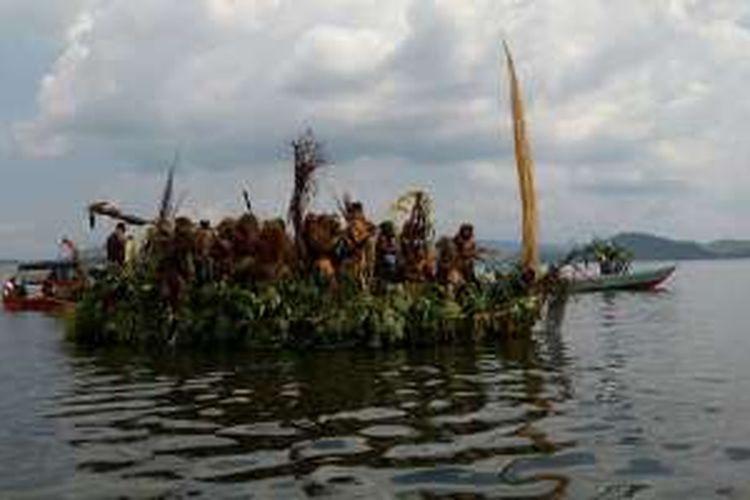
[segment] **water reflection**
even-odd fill
[[[683,266],[668,293],[577,296],[544,323],[531,340],[506,342],[475,349],[446,349],[388,353],[224,354],[200,353],[194,356],[77,351],[61,342],[59,327],[44,317],[0,314],[0,494],[4,498],[186,498],[484,498],[748,498],[747,466],[750,461],[747,415],[750,411],[746,303],[749,262]]]
[[[46,416],[65,426],[65,438],[73,447],[78,472],[67,487],[72,492],[132,494],[134,484],[149,495],[166,493],[216,496],[253,493],[262,498],[392,496],[414,495],[431,498],[461,494],[463,498],[546,498],[561,495],[567,484],[564,468],[586,462],[588,457],[566,456],[563,452],[574,443],[551,438],[538,424],[573,394],[566,372],[565,346],[558,331],[540,331],[530,339],[516,339],[482,349],[459,348],[385,353],[367,352],[322,352],[311,355],[270,354],[178,356],[171,354],[133,356],[131,352],[71,352],[73,387],[58,397],[56,408]]]

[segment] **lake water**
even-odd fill
[[[126,351],[84,352],[64,343],[61,324],[46,316],[0,314],[0,498],[31,498],[473,498],[750,498],[750,333],[747,326],[750,291],[750,261],[682,263],[666,292],[583,296],[570,301],[560,328],[540,326],[532,338],[475,349],[460,348],[382,353],[326,352],[297,354],[135,355]]]

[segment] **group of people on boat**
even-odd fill
[[[278,281],[293,276],[313,275],[335,285],[345,279],[350,280],[362,289],[404,282],[438,282],[446,285],[459,286],[476,280],[475,267],[478,251],[472,224],[462,224],[455,236],[442,238],[434,245],[424,218],[412,214],[398,230],[394,222],[386,221],[376,225],[366,215],[363,203],[356,201],[346,201],[340,213],[306,213],[298,231],[291,236],[282,218],[260,220],[250,211],[237,218],[225,218],[216,225],[207,220],[194,221],[187,217],[159,220],[148,228],[138,261],[151,263],[168,296],[178,297],[187,285],[226,281],[248,285]],[[132,237],[128,236],[126,224],[120,221],[106,241],[107,259],[114,266],[128,267],[132,259]]]
[[[127,229],[127,225],[123,222],[118,222],[115,228],[107,239],[105,246],[107,261],[121,265],[133,260],[136,256],[137,246],[134,238],[132,234],[128,234]]]

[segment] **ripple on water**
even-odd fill
[[[143,478],[166,479],[174,480],[187,477],[192,467],[192,462],[187,458],[174,455],[161,454],[154,455],[147,461],[135,464],[119,471],[121,477],[128,479],[133,478]]]
[[[116,445],[109,444],[105,445],[85,445],[77,447],[77,466],[83,470],[89,470],[97,472],[102,472],[127,466],[146,461],[152,457],[152,453],[145,445]]]
[[[171,419],[155,416],[149,416],[139,420],[138,424],[150,426],[155,426],[165,431],[191,431],[198,432],[205,431],[210,432],[218,429],[222,427],[215,423],[195,420],[183,420]]]
[[[237,437],[297,437],[301,432],[296,428],[284,426],[279,422],[258,422],[258,423],[238,425],[222,429],[216,433],[224,436]]]
[[[66,396],[59,398],[58,403],[64,407],[73,407],[77,405],[88,405],[94,403],[104,403],[109,402],[118,397],[110,392],[93,392],[95,393],[77,394]]]
[[[409,388],[402,388],[395,391],[395,394],[400,397],[412,397],[417,396],[419,395],[419,391]]]
[[[151,408],[150,410],[128,411],[117,411],[100,413],[82,414],[78,414],[71,416],[59,417],[57,420],[61,423],[69,424],[76,427],[89,426],[94,426],[103,427],[107,426],[118,427],[126,423],[136,421],[142,418],[153,414],[154,412]]]
[[[431,379],[424,382],[423,385],[426,388],[432,388],[440,386],[446,383],[445,382],[445,381],[441,379]]]
[[[125,376],[109,374],[108,375],[88,374],[84,374],[85,378],[80,382],[76,384],[76,388],[88,390],[94,389],[100,387],[110,388],[117,385],[120,382],[126,382]]]
[[[316,469],[303,480],[303,489],[310,496],[322,496],[332,498],[345,498],[349,499],[362,498],[383,498],[384,488],[375,480],[376,475],[364,467],[345,467],[334,465],[325,465]]]
[[[526,480],[541,473],[547,473],[575,467],[592,467],[596,465],[597,461],[595,455],[590,452],[567,451],[569,452],[561,452],[549,455],[542,455],[520,458],[514,461],[503,471],[503,475],[508,481],[515,482]]]
[[[146,478],[132,478],[124,479],[98,474],[88,474],[83,472],[78,474],[70,484],[52,491],[47,495],[43,492],[39,495],[34,495],[30,498],[74,498],[78,500],[93,500],[105,498],[117,499],[122,498],[175,498],[186,497],[190,494],[184,487],[170,480]]]
[[[226,412],[219,408],[206,408],[199,411],[198,413],[201,417],[210,418],[215,418],[223,416]]]
[[[432,400],[428,405],[429,410],[434,412],[438,412],[446,410],[452,406],[452,402],[445,400]]]
[[[429,365],[421,365],[419,366],[413,366],[411,371],[415,373],[419,373],[429,375],[439,375],[441,372],[441,370],[435,366]]]
[[[160,437],[150,443],[152,450],[156,453],[186,453],[204,450],[217,450],[236,446],[237,442],[232,439],[210,435],[178,435],[180,436]]]
[[[401,418],[407,415],[405,411],[393,408],[377,407],[371,407],[358,410],[341,412],[331,415],[324,415],[318,418],[321,423],[325,423],[329,421],[342,420],[355,420],[365,422]]]
[[[411,427],[403,425],[374,425],[360,430],[359,433],[366,437],[375,438],[381,438],[385,439],[392,438],[406,438],[415,437],[418,435],[418,431]]]
[[[220,400],[217,404],[224,405],[243,405],[247,404],[251,402],[250,398],[243,396],[235,396]]]
[[[82,416],[96,414],[101,414],[105,412],[109,412],[133,410],[139,410],[153,408],[157,406],[157,401],[143,399],[145,400],[109,400],[105,402],[84,404],[79,404],[72,406],[65,406],[56,411],[50,412],[44,416],[53,417],[69,417]]]
[[[481,397],[481,393],[473,391],[463,390],[464,391],[459,391],[453,392],[452,396],[455,398],[462,399],[476,398]]]
[[[51,498],[173,497],[234,498],[384,497],[389,498],[690,498],[741,497],[748,492],[743,473],[750,460],[750,445],[744,444],[748,365],[743,356],[745,312],[742,292],[710,302],[705,286],[681,287],[692,301],[675,304],[669,296],[655,308],[651,297],[625,295],[602,299],[599,295],[573,303],[558,339],[539,331],[527,339],[472,349],[425,349],[372,353],[171,353],[147,354],[86,352],[64,347],[48,328],[37,337],[21,336],[15,326],[0,333],[1,367],[6,369],[0,436],[0,497],[32,497]],[[749,266],[741,273],[725,273],[714,283],[724,289],[729,278],[745,283]],[[15,360],[29,346],[44,357]],[[609,316],[607,331],[600,329],[602,315]],[[651,314],[661,308],[674,316]],[[709,318],[696,319],[693,308]],[[726,307],[739,305],[736,315]],[[720,269],[712,267],[707,279]]]
[[[195,465],[192,475],[195,479],[207,481],[221,480],[263,471],[271,470],[292,464],[287,450],[258,450],[250,453],[214,457],[198,461]]]
[[[81,444],[112,443],[117,443],[143,440],[149,436],[149,431],[145,429],[121,429],[105,427],[77,427],[73,429],[73,434],[70,439],[71,443],[77,445]]]
[[[617,470],[615,473],[622,476],[671,476],[674,472],[672,468],[663,464],[662,462],[654,458],[645,457],[643,458],[634,458],[629,460],[628,464],[625,468]]]
[[[184,390],[203,390],[209,388],[213,385],[221,383],[223,380],[223,376],[212,375],[207,376],[194,378],[184,381],[180,387]]]
[[[392,484],[398,493],[419,493],[432,496],[437,495],[467,495],[471,496],[484,495],[494,498],[547,498],[555,492],[560,490],[564,483],[562,479],[547,478],[516,484],[512,484],[503,480],[496,470],[484,470],[476,466],[446,466],[412,470],[405,472],[395,472],[392,477]]]
[[[724,452],[729,459],[734,462],[745,462],[750,460],[750,447],[728,447],[724,449]]]
[[[175,385],[173,382],[167,381],[150,380],[148,381],[122,383],[114,385],[104,385],[93,389],[98,392],[125,396],[142,394],[154,394],[158,395],[163,393],[160,391],[170,391],[174,389]],[[88,388],[86,392],[91,392],[93,388]]]
[[[420,403],[416,401],[407,401],[400,404],[399,407],[404,410],[409,411],[413,410],[419,407]]]
[[[649,490],[650,486],[643,484],[621,483],[602,485],[597,490],[596,500],[608,500],[637,498],[642,491]]]
[[[524,420],[529,410],[534,408],[526,406],[510,407],[506,404],[498,402],[493,402],[485,405],[479,410],[471,413],[466,413],[433,417],[431,422],[435,425],[459,425],[475,423],[492,424],[498,424],[516,422]]]
[[[384,454],[384,458],[401,461],[406,460],[426,460],[441,461],[458,458],[460,455],[479,454],[485,455],[498,454],[510,455],[528,453],[533,450],[533,443],[529,438],[515,435],[512,428],[502,429],[494,428],[487,431],[471,434],[455,435],[442,442],[433,442],[413,444],[403,444],[392,447]]]
[[[322,438],[315,440],[297,443],[292,448],[292,456],[305,460],[315,458],[354,455],[372,451],[364,438],[358,437],[347,436],[341,437]]]
[[[204,402],[215,401],[220,399],[220,396],[216,394],[200,394],[195,396],[195,398],[194,398],[196,402]]]
[[[579,425],[568,427],[568,431],[574,434],[588,434],[607,433],[613,430],[616,427],[610,423],[605,423],[599,422],[593,421],[595,422],[590,422]]]
[[[662,445],[663,448],[668,451],[683,452],[692,450],[696,446],[692,443],[686,442],[667,442]]]

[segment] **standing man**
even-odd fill
[[[470,223],[465,223],[460,226],[459,232],[455,236],[453,240],[457,254],[459,268],[465,282],[476,282],[474,265],[477,255],[477,246],[474,237],[474,228]]]
[[[209,220],[201,220],[195,236],[195,244],[196,260],[195,264],[196,270],[196,277],[200,285],[214,280],[214,275],[213,260],[211,252],[215,244],[216,234]]]
[[[347,224],[344,235],[348,255],[345,262],[362,289],[366,289],[371,272],[371,263],[368,257],[372,255],[372,250],[370,246],[373,237],[376,231],[376,226],[365,217],[364,209],[361,202],[353,202],[347,204],[345,216]]]
[[[106,242],[107,261],[114,264],[123,265],[125,261],[126,247],[127,238],[126,231],[126,226],[123,222],[119,222],[116,226],[115,230],[111,233]]]
[[[375,276],[384,283],[394,283],[398,281],[400,268],[399,267],[398,242],[394,224],[390,221],[385,221],[380,224],[375,251]]]

